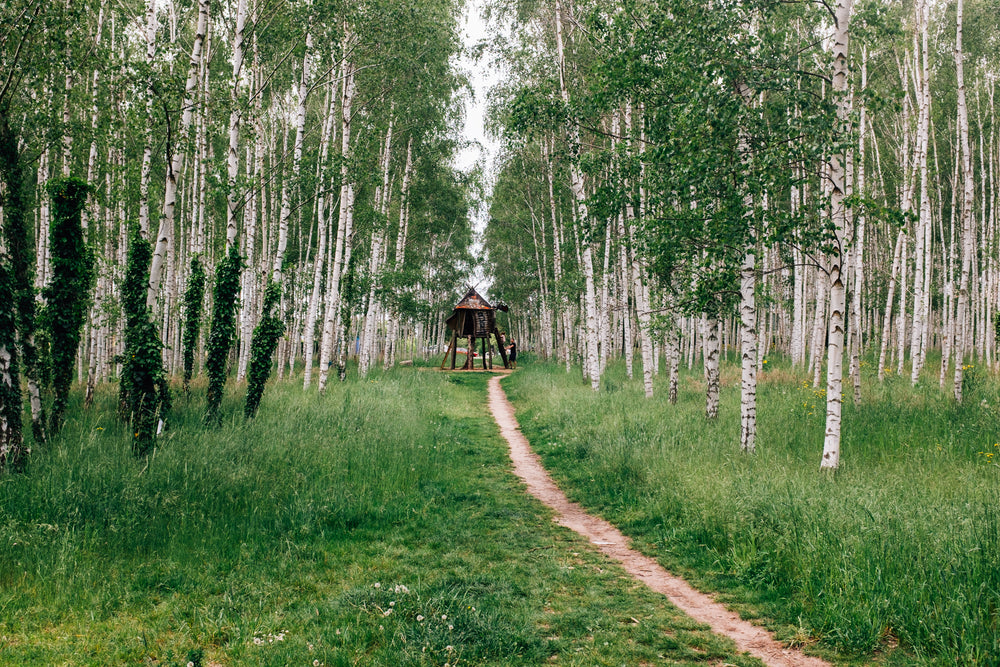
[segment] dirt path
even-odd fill
[[[510,447],[510,453],[516,473],[526,484],[530,493],[557,512],[554,521],[585,536],[603,553],[621,563],[630,574],[654,590],[665,595],[676,606],[697,621],[709,625],[714,632],[731,638],[741,650],[759,658],[771,667],[828,667],[829,663],[782,645],[765,629],[752,625],[679,578],[670,574],[654,560],[630,548],[627,540],[618,529],[606,521],[586,513],[582,507],[569,501],[549,476],[518,426],[513,409],[500,385],[500,376],[493,376],[489,382],[489,405],[492,413]]]

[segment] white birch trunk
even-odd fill
[[[824,335],[826,329],[828,305],[826,294],[828,275],[823,265],[816,267],[816,294],[811,353],[810,368],[813,374],[813,387],[819,387],[822,368],[822,354]],[[825,263],[824,258],[820,256],[819,261]]]
[[[140,234],[144,240],[149,238],[149,200],[148,195],[151,167],[152,145],[152,124],[147,124],[145,129],[144,138],[145,142],[140,177],[139,222]],[[156,0],[147,0],[145,33],[146,45],[146,64],[152,74],[153,63],[155,58],[156,14]],[[146,109],[147,117],[152,116],[152,107],[154,92],[149,87],[146,98]]]
[[[376,351],[377,324],[381,316],[381,305],[376,294],[383,265],[383,250],[386,238],[386,228],[388,224],[388,212],[390,197],[390,172],[394,119],[390,118],[382,154],[382,184],[376,191],[376,203],[379,216],[371,237],[371,254],[369,260],[369,276],[370,284],[367,302],[368,306],[365,318],[359,355],[359,375],[364,378],[371,368]]]
[[[755,292],[755,254],[749,250],[745,255],[741,268],[741,300],[740,305],[741,327],[741,451],[752,454],[755,450],[756,420],[757,357],[758,356],[757,339]]]
[[[821,469],[835,470],[839,465],[841,434],[842,378],[844,332],[844,316],[846,297],[842,273],[843,251],[846,222],[845,189],[845,173],[841,155],[835,154],[830,161],[829,172],[832,187],[831,198],[831,215],[835,228],[837,248],[830,258],[830,323],[828,340],[826,429]],[[833,92],[837,97],[838,131],[845,131],[847,126],[848,106],[848,55],[849,23],[852,0],[839,0],[836,10],[836,30],[834,41]]]
[[[963,31],[963,0],[957,0],[957,28],[955,53],[958,95],[958,120],[962,158],[963,193],[960,220],[962,235],[962,262],[955,323],[955,337],[954,352],[955,368],[953,392],[956,401],[961,402],[963,398],[962,387],[963,383],[965,354],[969,346],[968,332],[969,328],[968,320],[969,286],[971,269],[975,251],[972,215],[974,193],[973,170],[970,150],[968,112],[964,76],[962,37]]]
[[[406,161],[400,195],[400,215],[395,248],[394,263],[394,271],[401,272],[405,259],[405,249],[408,235],[409,213],[409,192],[412,179],[413,163],[412,157],[413,139],[411,135],[408,140]],[[388,313],[389,319],[387,326],[386,349],[384,366],[387,370],[396,362],[399,331],[399,313]]]
[[[923,363],[926,320],[927,322],[926,280],[931,270],[928,237],[928,231],[930,227],[930,197],[928,189],[928,156],[930,109],[929,39],[928,35],[929,7],[927,0],[923,0],[918,6],[920,33],[922,39],[920,77],[918,130],[916,162],[919,172],[921,193],[919,215],[919,223],[916,235],[914,290],[914,309],[911,345],[911,384],[916,385]]]
[[[291,184],[284,178],[282,186],[282,207],[279,223],[277,252],[275,253],[271,280],[276,283],[280,283],[282,279],[283,261],[287,246],[289,221],[291,213],[289,185],[298,185],[300,175],[303,147],[307,99],[309,91],[310,69],[313,41],[312,31],[308,30],[306,37],[302,68],[298,92],[298,102],[296,114],[296,132],[293,148],[293,169]]]
[[[341,176],[340,208],[335,252],[325,302],[324,326],[320,360],[319,391],[323,392],[326,386],[338,330],[340,301],[340,280],[345,264],[345,257],[350,258],[350,236],[353,226],[353,184],[348,166],[351,155],[351,133],[352,105],[355,92],[354,64],[346,57],[352,47],[353,39],[349,32],[345,29],[344,44],[344,58],[341,65],[342,90],[341,95],[341,153],[342,157]]]
[[[888,293],[885,307],[878,365],[878,379],[880,383],[884,381],[887,361],[886,357],[891,335],[892,313],[897,277],[899,271],[902,248],[905,242],[905,233],[901,230],[897,235],[893,257],[893,261],[888,289]]]
[[[231,102],[232,106],[229,123],[229,142],[227,163],[228,171],[227,222],[226,247],[227,252],[235,245],[243,211],[242,194],[237,192],[237,180],[239,173],[239,139],[242,116],[239,104],[239,92],[243,75],[244,47],[244,37],[247,14],[247,0],[238,0],[236,23],[233,44],[233,77],[231,93]]]
[[[720,380],[720,339],[719,334],[720,330],[718,318],[706,316],[704,320],[705,331],[704,336],[704,349],[706,389],[706,417],[713,420],[718,416]]]
[[[619,240],[619,265],[621,292],[620,304],[622,315],[622,329],[626,374],[629,379],[633,378],[634,347],[632,338],[630,296],[632,283],[630,273],[629,250],[627,242],[628,237],[626,232],[624,215],[619,215],[617,219],[618,226],[617,233]],[[633,295],[633,302],[636,301]]]
[[[317,191],[317,204],[316,208],[318,232],[318,245],[313,266],[313,280],[304,329],[304,374],[303,389],[309,389],[312,379],[316,321],[317,320],[323,285],[323,275],[326,258],[330,224],[326,214],[327,199],[326,170],[330,141],[335,118],[335,99],[334,86],[332,81],[327,92],[327,99],[324,106],[326,111],[321,138],[320,153],[320,164]]]
[[[581,265],[585,282],[584,306],[585,314],[586,350],[587,360],[585,366],[592,389],[598,391],[600,384],[600,367],[597,354],[598,337],[596,293],[594,277],[592,242],[584,238]],[[580,149],[579,128],[572,121],[567,133],[573,158],[570,164],[571,187],[580,224],[585,227],[590,226],[583,181],[583,176],[578,163]],[[570,103],[569,93],[565,80],[565,59],[563,42],[562,9],[560,0],[555,1],[555,17],[560,87],[563,103],[568,107]]]
[[[864,262],[866,221],[863,206],[857,218],[854,247],[854,261],[855,277],[851,311],[852,315],[852,324],[851,375],[853,379],[853,398],[855,405],[860,405],[861,401],[860,357],[863,349],[862,315],[862,293],[864,285]],[[862,100],[859,117],[859,136],[857,178],[855,192],[863,198],[865,194],[865,175],[867,114],[862,95]],[[867,89],[867,48],[862,48],[861,87],[862,93]]]
[[[156,244],[151,263],[147,293],[147,307],[154,308],[159,291],[167,248],[173,233],[177,186],[177,178],[183,163],[183,143],[190,125],[193,111],[195,90],[199,79],[203,46],[206,36],[209,12],[209,0],[199,0],[199,12],[195,38],[191,55],[187,81],[185,87],[182,117],[177,138],[171,140],[173,154],[169,162],[166,180],[164,198]]]
[[[546,163],[547,179],[552,231],[553,235],[553,268],[556,294],[561,296],[563,284],[561,237],[557,212],[556,200],[554,194],[554,170],[552,158],[552,153],[554,149],[547,144],[543,143],[543,152]],[[570,316],[568,304],[557,298],[558,308],[558,316],[560,323],[560,357],[566,367],[566,372],[570,371],[571,359],[570,349],[571,329]],[[553,135],[551,139],[553,145],[555,140]]]
[[[606,234],[604,248],[600,299],[599,306],[599,321],[598,325],[599,337],[599,361],[600,373],[604,373],[611,351],[611,310],[609,302],[609,291],[611,279],[610,269],[611,245],[611,223],[605,225]]]
[[[36,299],[41,300],[40,291],[49,281],[50,275],[50,198],[42,192],[39,197],[39,211],[38,216],[39,222],[36,237],[36,262],[35,285],[36,289],[39,293]],[[39,161],[37,180],[39,186],[43,186],[49,180],[49,158],[50,152],[46,146],[42,152]]]

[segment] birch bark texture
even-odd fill
[[[962,245],[962,259],[955,328],[954,354],[955,366],[953,392],[956,402],[962,403],[963,398],[964,358],[969,345],[969,321],[968,313],[970,276],[975,252],[974,244],[973,211],[974,190],[973,169],[970,150],[968,110],[964,74],[964,57],[962,41],[963,31],[963,0],[957,0],[957,24],[955,54],[958,100],[957,104],[958,122],[962,160],[961,164],[963,185],[960,218]]]
[[[583,228],[585,238],[582,241],[582,268],[585,284],[584,300],[586,348],[586,374],[592,389],[597,392],[600,386],[600,366],[598,356],[598,334],[596,291],[594,276],[593,244],[589,237],[589,219],[582,171],[579,164],[580,146],[579,126],[571,119],[567,131],[572,158],[570,162],[571,189],[575,201],[578,221]],[[560,0],[555,1],[555,14],[556,36],[560,90],[563,103],[568,109],[571,101],[565,78],[566,63],[563,33],[562,6]]]
[[[184,157],[183,143],[191,123],[195,102],[194,98],[199,78],[203,49],[208,27],[210,0],[199,0],[199,10],[196,31],[191,53],[178,136],[176,140],[168,139],[168,166],[163,203],[156,243],[150,269],[146,303],[148,308],[154,308],[159,291],[168,247],[173,236],[174,220],[177,196],[178,176],[182,168]]]
[[[844,334],[846,295],[843,271],[846,219],[846,196],[844,155],[835,153],[830,161],[828,171],[831,188],[830,204],[831,215],[835,230],[835,249],[829,256],[830,318],[827,351],[826,427],[821,469],[836,470],[839,466],[841,434]],[[833,92],[836,98],[838,131],[846,131],[849,111],[848,83],[849,29],[852,0],[838,0],[835,13],[835,30],[833,48]]]

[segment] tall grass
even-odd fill
[[[506,383],[528,437],[576,498],[619,524],[662,560],[744,605],[746,613],[769,617],[784,637],[800,642],[818,642],[845,654],[901,664],[993,664],[1000,652],[1000,475],[1000,403],[997,379],[979,374],[967,388],[966,403],[957,407],[934,386],[911,389],[907,378],[891,378],[881,387],[869,376],[862,406],[845,403],[841,470],[834,477],[819,473],[825,413],[824,394],[772,359],[777,368],[764,373],[758,396],[759,438],[756,456],[739,454],[738,369],[730,365],[718,420],[706,423],[701,375],[685,373],[680,403],[670,406],[662,383],[652,401],[642,398],[640,381],[625,381],[623,367],[612,367],[598,395],[555,366],[528,365]]]
[[[218,429],[203,427],[204,400],[179,398],[170,429],[152,456],[138,461],[130,454],[130,437],[114,420],[115,388],[104,388],[93,411],[75,405],[61,437],[35,454],[26,473],[0,476],[0,665],[187,665],[413,665],[638,664],[659,659],[756,665],[645,591],[631,586],[623,574],[553,523],[542,506],[530,500],[511,473],[505,448],[486,410],[486,376],[409,369],[328,386],[327,395],[303,394],[299,380],[270,387],[256,420],[244,422],[239,397],[229,393],[222,405],[223,423]],[[204,396],[204,387],[195,385],[191,395]]]

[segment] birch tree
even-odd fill
[[[830,316],[827,350],[826,427],[821,469],[836,470],[839,465],[841,434],[843,349],[846,300],[843,270],[846,218],[845,196],[846,192],[844,155],[835,153],[830,160],[828,171],[831,189],[830,206],[835,232],[833,252],[829,254]],[[837,120],[840,131],[845,131],[848,115],[848,51],[849,29],[852,0],[839,0],[834,17],[835,27],[833,42],[833,66],[832,87],[837,107]]]

